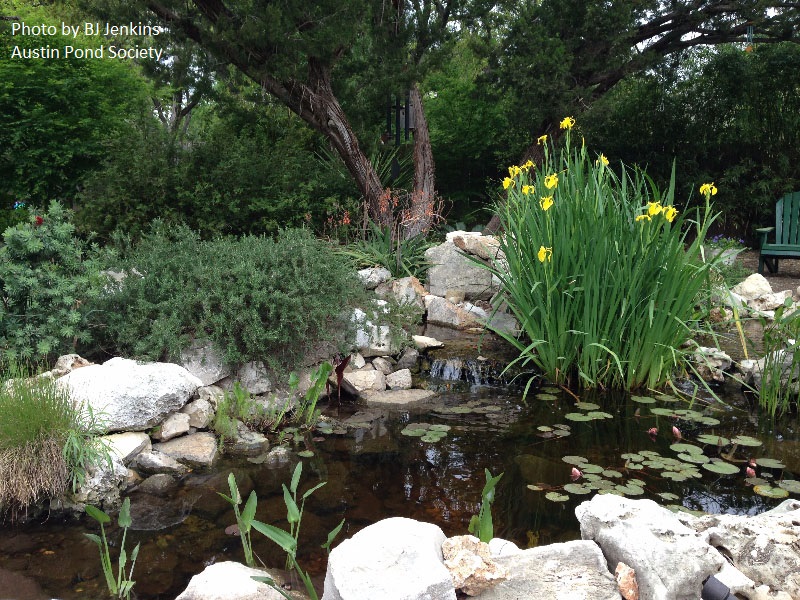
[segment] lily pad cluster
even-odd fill
[[[502,410],[501,406],[481,400],[473,400],[456,406],[442,407],[435,409],[435,412],[442,414],[486,414],[499,412]]]
[[[421,441],[429,443],[435,443],[446,437],[451,428],[449,425],[441,424],[417,423],[409,423],[400,433],[407,436],[414,437],[419,437]]]
[[[613,414],[598,410],[602,407],[594,403],[580,401],[575,403],[575,407],[585,412],[571,412],[564,415],[564,418],[573,421],[581,422],[604,419],[613,419]]]

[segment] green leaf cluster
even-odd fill
[[[558,151],[546,145],[544,163],[530,168],[511,167],[507,180],[508,200],[497,209],[505,233],[501,243],[506,260],[492,268],[501,282],[502,297],[520,323],[524,335],[518,338],[498,331],[519,350],[518,364],[533,366],[553,382],[591,387],[637,388],[661,385],[686,361],[679,347],[691,336],[690,323],[697,318],[695,304],[711,264],[696,260],[712,217],[708,205],[694,222],[674,208],[674,186],[663,193],[650,183],[645,173],[624,169],[619,177],[604,162],[605,156],[591,157],[585,144],[573,149],[568,130],[564,147]]]
[[[305,229],[282,230],[275,239],[263,236],[225,237],[204,241],[186,226],[170,227],[158,221],[137,245],[125,246],[122,239],[118,240],[123,249],[106,257],[109,265],[125,276],[97,302],[107,336],[119,352],[141,358],[158,359],[177,356],[195,338],[212,340],[229,364],[251,361],[265,362],[273,368],[292,369],[310,352],[326,342],[333,348],[347,346],[347,332],[353,328],[348,308],[364,297],[364,291],[349,261],[333,253],[326,243],[315,238]]]
[[[126,574],[125,570],[129,559],[125,546],[128,528],[133,524],[130,513],[130,499],[125,497],[118,518],[118,525],[123,528],[123,532],[118,559],[117,574],[115,578],[111,559],[110,546],[105,532],[104,525],[110,522],[110,517],[103,511],[91,505],[86,505],[86,513],[100,524],[101,535],[91,534],[83,534],[90,540],[98,545],[101,563],[109,593],[117,598],[129,600],[135,582],[132,578],[141,543],[137,543],[130,555],[131,566]]]
[[[86,305],[100,293],[100,280],[97,264],[86,256],[86,243],[76,237],[69,212],[54,200],[47,210],[39,213],[31,209],[26,222],[7,229],[3,234],[4,245],[0,249],[0,284],[2,288],[2,304],[0,308],[0,346],[7,359],[14,360],[42,359],[73,350],[76,342],[86,342],[90,339]]]

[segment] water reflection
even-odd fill
[[[685,508],[718,513],[755,514],[776,506],[781,500],[762,498],[744,483],[743,475],[719,476],[704,471],[699,479],[671,481],[659,469],[647,467],[635,473],[627,469],[623,454],[649,451],[673,457],[671,428],[676,422],[689,440],[700,433],[758,435],[765,443],[749,454],[780,459],[786,464],[785,478],[800,475],[800,440],[796,419],[767,423],[748,412],[740,397],[729,396],[727,405],[696,403],[692,408],[721,422],[713,427],[649,412],[652,406],[633,402],[625,395],[587,394],[579,400],[594,403],[614,418],[579,422],[565,418],[576,411],[575,397],[556,391],[549,400],[532,395],[527,404],[506,389],[479,387],[467,392],[444,394],[439,405],[421,410],[387,412],[372,410],[358,412],[353,406],[330,411],[331,417],[354,424],[347,435],[332,435],[314,443],[316,456],[304,460],[301,492],[321,481],[328,481],[306,503],[301,536],[301,564],[321,579],[325,569],[325,553],[319,548],[332,528],[345,518],[344,537],[387,516],[402,516],[436,523],[449,535],[466,533],[470,517],[478,512],[485,468],[496,474],[504,471],[494,508],[496,534],[525,547],[580,538],[574,507],[592,495],[570,494],[565,503],[546,500],[544,491],[530,491],[529,484],[559,488],[570,482],[571,465],[561,459],[567,455],[578,455],[605,471],[619,470],[621,480],[636,478],[643,482],[639,496],[667,504],[658,494],[671,492]],[[228,472],[234,472],[244,497],[255,489],[259,499],[257,519],[286,528],[281,484],[289,481],[294,463],[277,466],[227,461],[210,473],[191,475],[170,496],[156,497],[134,492],[131,496],[135,522],[128,543],[143,542],[136,573],[138,600],[172,599],[185,588],[189,578],[213,562],[242,559],[240,541],[224,532],[234,521],[232,509],[216,492],[226,492]],[[47,523],[42,526],[3,529],[0,534],[0,597],[9,597],[9,590],[1,588],[11,575],[34,586],[29,595],[10,594],[19,600],[58,597],[66,600],[102,596],[102,580],[95,546],[83,537],[91,523]],[[441,441],[430,443],[399,433],[410,423],[442,424],[451,427]],[[282,566],[284,558],[274,545],[260,536],[254,537],[254,551],[270,567]],[[555,435],[552,428],[565,427],[569,435]],[[653,439],[646,430],[657,427],[660,433]]]

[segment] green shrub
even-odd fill
[[[357,240],[337,249],[337,252],[354,259],[359,267],[363,268],[374,267],[383,267],[390,271],[393,277],[398,278],[413,276],[423,281],[428,264],[425,258],[425,251],[433,245],[422,233],[409,238],[404,238],[393,228],[381,227],[370,221],[370,229],[363,239]]]
[[[366,295],[349,261],[333,253],[329,246],[302,229],[284,230],[274,239],[260,236],[226,237],[202,242],[196,234],[184,226],[168,227],[162,223],[156,223],[135,247],[124,248],[119,255],[110,257],[108,266],[127,274],[114,293],[105,294],[96,307],[102,311],[106,335],[120,353],[148,359],[173,358],[195,338],[211,338],[228,363],[261,361],[276,369],[290,369],[312,350],[329,341],[344,347],[350,323],[350,307]]]
[[[503,297],[521,324],[524,337],[505,336],[519,351],[518,363],[532,365],[555,383],[632,389],[663,384],[685,360],[679,348],[690,335],[690,323],[695,316],[695,305],[710,265],[696,260],[710,221],[708,204],[695,223],[673,208],[674,186],[662,195],[642,172],[622,170],[621,176],[614,175],[603,156],[590,158],[586,146],[571,148],[569,128],[575,121],[565,118],[566,145],[558,154],[545,143],[545,161],[541,166],[511,167],[503,186],[508,190],[508,200],[497,208],[505,234],[501,239],[508,266],[498,263],[494,270],[501,282]],[[689,244],[686,229],[694,223],[696,238]]]
[[[0,480],[0,504],[13,510],[26,507],[42,497],[54,497],[64,493],[71,484],[73,491],[84,481],[87,469],[107,459],[105,448],[96,438],[103,430],[94,415],[75,408],[66,393],[49,378],[25,379],[18,370],[12,369],[12,373],[19,376],[4,381],[0,388]]]
[[[5,244],[0,250],[0,284],[2,288],[2,304],[0,308],[0,344],[8,360],[42,359],[70,351],[78,341],[89,341],[89,331],[86,325],[85,302],[96,296],[99,290],[96,263],[85,258],[85,246],[75,235],[69,212],[53,200],[46,212],[37,213],[31,209],[28,221],[6,229],[3,235]]]

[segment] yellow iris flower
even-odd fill
[[[666,206],[663,213],[666,220],[671,223],[674,220],[679,211],[672,206]]]
[[[512,178],[516,177],[520,175],[522,171],[521,167],[514,165],[513,165],[509,167],[509,174]]]
[[[551,189],[555,188],[558,184],[558,176],[555,172],[554,174],[547,175],[544,180],[544,184],[547,189]]]
[[[700,186],[700,194],[705,196],[708,198],[711,196],[716,195],[718,190],[717,189],[713,182],[709,183],[706,183]]]
[[[647,220],[651,220],[651,219],[650,215],[646,214],[641,214],[643,215],[638,215],[635,219],[636,222]]]
[[[551,260],[552,254],[552,247],[547,247],[541,246],[537,254],[538,260],[543,263],[547,261]]]
[[[609,161],[605,155],[601,154],[597,160],[596,163],[598,165],[603,164],[601,165],[607,166],[609,165]]]
[[[569,116],[570,117],[565,117],[560,123],[560,128],[569,130],[573,128],[576,123],[575,119],[573,117]]]
[[[538,137],[537,139],[537,143],[540,145],[546,143],[548,135],[546,134],[543,135]]]
[[[506,177],[503,181],[503,189],[506,190],[510,187],[514,185],[514,181],[511,177]]]
[[[524,170],[528,170],[534,166],[534,165],[533,161],[529,159],[522,165],[522,169]]]
[[[552,196],[541,197],[539,202],[542,209],[542,210],[547,211],[554,203],[553,196],[551,195]]]
[[[523,195],[527,195],[531,194],[535,192],[535,190],[534,186],[530,185],[523,185],[521,189],[521,191]]]
[[[648,202],[648,215],[653,216],[657,215],[663,212],[664,208],[660,202]]]

